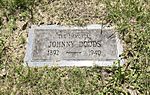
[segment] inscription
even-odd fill
[[[101,54],[101,50],[90,50],[90,54],[89,52],[90,55],[95,55],[100,56]]]
[[[119,54],[121,54],[123,50],[122,46],[114,30],[110,27],[103,26],[99,25],[91,25],[83,27],[68,27],[56,25],[46,25],[38,26],[34,25],[29,29],[27,49],[25,57],[25,65],[32,67],[33,66],[47,66],[45,65],[52,66],[92,66],[96,65],[101,66],[111,66],[115,60],[119,59]],[[122,64],[124,60],[122,60],[121,62]]]
[[[75,33],[71,32],[72,33],[67,33],[63,31],[60,31],[56,32],[56,36],[61,39],[67,39],[67,38],[71,39],[78,38],[78,39],[85,38],[90,38],[91,36],[91,34],[84,31],[81,31],[75,30]],[[74,30],[73,29],[73,31],[74,31]]]
[[[72,41],[50,41],[48,47],[49,48],[53,48],[58,47],[56,48],[65,47],[74,47],[76,42]],[[86,47],[84,48],[89,47],[101,47],[101,41],[79,41],[78,44],[79,46],[77,47]]]
[[[101,47],[101,41],[79,41],[79,47]]]
[[[56,48],[63,47],[73,47],[74,46],[74,42],[72,41],[50,41],[48,47],[51,48],[58,47]]]
[[[96,60],[116,59],[117,57],[117,45],[115,44],[116,42],[115,36],[112,31],[106,31],[106,30],[101,33],[101,30],[95,29],[88,30],[84,29],[66,29],[61,30],[45,29],[35,29],[34,32],[35,36],[34,43],[33,47],[32,60],[51,60],[56,57],[56,58],[66,60],[89,60],[98,59]],[[110,40],[110,36],[112,37]],[[113,34],[113,38],[112,36]]]
[[[59,50],[48,50],[48,55],[53,55],[51,56],[58,55],[59,55]]]

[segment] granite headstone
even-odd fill
[[[26,53],[25,58],[25,65],[32,66],[43,66],[47,65],[50,66],[95,66],[93,65],[102,66],[111,66],[115,60],[119,59],[119,55],[121,54],[123,49],[119,39],[118,38],[117,33],[113,30],[115,29],[107,27],[103,27],[100,25],[91,25],[84,27],[78,27],[51,25],[44,25],[42,26],[32,26],[29,30],[28,36],[28,41]]]

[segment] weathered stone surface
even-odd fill
[[[115,60],[119,58],[119,54],[121,53],[122,49],[122,47],[116,34],[114,30],[106,27],[102,29],[100,25],[92,25],[85,27],[68,27],[53,25],[49,25],[47,26],[32,26],[32,27],[29,31],[29,38],[28,42],[26,55],[25,59],[25,63],[30,66],[45,66],[43,65],[53,66],[94,66],[92,65],[107,66],[112,65]]]

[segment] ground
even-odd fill
[[[149,0],[114,0],[112,1],[106,0],[44,0],[0,0],[0,94],[5,95],[9,94],[14,95],[20,95],[24,94],[35,95],[41,94],[52,95],[74,95],[78,94],[89,95],[128,95],[149,95],[150,87],[150,21],[150,4]],[[126,63],[122,66],[114,67],[116,66],[108,67],[82,67],[84,68],[72,67],[68,68],[68,67],[50,67],[34,68],[26,67],[22,66],[25,53],[28,34],[27,35],[28,29],[31,25],[40,25],[42,24],[52,24],[65,25],[84,26],[90,24],[106,24],[110,26],[115,28],[118,32],[124,46],[124,52],[120,56],[126,60]],[[119,60],[114,63],[119,65]]]

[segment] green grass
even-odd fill
[[[120,95],[121,93],[125,95],[129,95],[135,93],[139,95],[150,95],[150,85],[150,4],[149,0],[91,0],[93,1],[85,0],[72,0],[74,1],[65,0],[45,0],[0,0],[0,94],[3,95],[11,94],[12,95],[36,95],[40,94],[53,95],[81,95],[79,94],[88,95]],[[125,59],[126,63],[121,67],[93,67],[89,68],[85,67],[81,68],[75,67],[66,68],[53,67],[31,68],[22,66],[25,52],[25,47],[27,36],[27,27],[33,24],[43,24],[48,24],[71,25],[76,25],[81,26],[94,23],[102,24],[107,24],[115,27],[119,34],[120,38],[123,42],[124,47],[124,51],[121,57]],[[116,64],[120,64],[120,62],[116,60]]]

